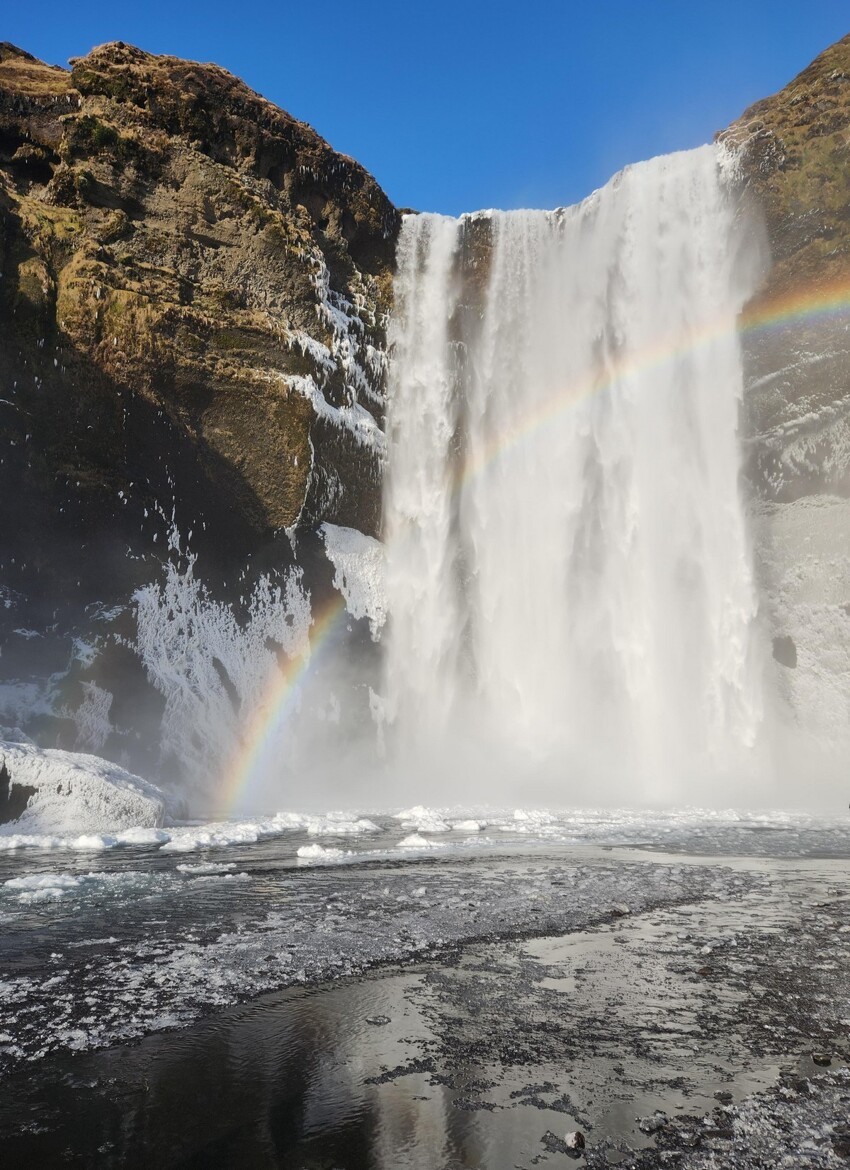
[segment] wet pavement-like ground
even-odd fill
[[[551,1166],[797,1168],[850,1165],[850,865],[839,857],[728,858],[542,845],[535,850],[486,856],[423,858],[303,871],[277,869],[266,856],[242,854],[238,869],[251,877],[252,897],[238,898],[233,882],[197,906],[182,941],[169,902],[186,892],[170,887],[128,900],[112,891],[66,917],[14,919],[15,931],[30,932],[30,946],[16,949],[20,999],[4,998],[7,1073],[0,1086],[0,1146],[3,1166],[285,1167],[294,1170],[441,1170]],[[6,934],[0,952],[10,970],[14,951]],[[123,1030],[142,1039],[117,1045]],[[579,1130],[585,1149],[570,1147]]]

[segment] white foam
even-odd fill
[[[416,811],[418,826],[445,825],[456,833],[472,835],[435,841],[429,835],[445,835],[428,827],[416,828],[398,841],[395,828],[382,828],[373,820],[353,812],[306,813],[282,812],[266,820],[224,821],[171,827],[167,829],[129,829],[111,833],[66,835],[0,833],[0,850],[10,851],[31,849],[94,853],[126,848],[180,854],[235,847],[292,835],[329,839],[342,838],[361,839],[356,851],[339,850],[343,859],[392,857],[411,849],[457,849],[509,847],[512,839],[531,845],[536,842],[618,842],[667,841],[698,836],[708,844],[730,831],[768,828],[798,832],[841,829],[842,820],[789,810],[624,809],[536,810],[430,809],[418,805],[391,818],[404,829],[414,826],[406,818]],[[181,873],[219,873],[234,863],[197,862],[198,869],[185,863],[176,867]],[[485,836],[485,827],[496,836]],[[843,826],[850,837],[850,825]]]
[[[203,862],[195,864],[179,864],[175,867],[178,871],[186,874],[197,875],[221,874],[235,869],[237,864],[233,862],[216,864],[212,863]]]

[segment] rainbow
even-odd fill
[[[469,457],[456,467],[451,488],[458,492],[500,457],[582,401],[611,389],[624,378],[657,369],[683,355],[696,351],[730,335],[753,336],[780,331],[792,323],[816,325],[823,322],[846,319],[850,324],[850,279],[844,278],[804,292],[796,291],[761,302],[751,301],[738,318],[725,314],[694,329],[689,329],[685,338],[680,336],[664,338],[643,350],[633,354],[625,361],[612,363],[603,370],[594,370],[580,380],[560,389],[512,430],[495,437],[473,457]]]
[[[797,291],[762,302],[752,301],[737,320],[727,314],[688,333],[686,338],[668,338],[618,364],[591,375],[553,395],[541,409],[508,434],[498,436],[474,459],[468,459],[457,469],[451,488],[456,493],[505,453],[582,400],[612,388],[621,378],[660,367],[665,363],[735,332],[740,336],[755,336],[783,329],[790,324],[816,324],[832,320],[850,320],[850,279],[844,279],[801,292]],[[289,715],[309,670],[332,640],[332,634],[346,614],[344,598],[334,597],[313,621],[310,642],[303,654],[290,660],[280,671],[276,671],[242,736],[240,746],[226,770],[219,806],[223,816],[231,816],[251,785],[272,763],[269,757],[278,731]]]
[[[225,779],[218,795],[216,814],[222,819],[232,819],[253,782],[274,762],[270,755],[277,738],[275,734],[291,713],[309,670],[332,640],[333,633],[347,613],[343,596],[334,596],[312,620],[309,640],[300,654],[288,659],[282,667],[274,670],[266,690],[242,733],[240,743],[224,773]]]

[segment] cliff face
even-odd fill
[[[747,421],[751,454],[748,470],[760,495],[788,501],[823,489],[850,494],[850,345],[844,313],[832,311],[847,304],[850,288],[850,35],[824,52],[783,90],[751,107],[719,139],[740,149],[748,185],[764,211],[774,266],[761,292],[744,317],[748,384]]]
[[[48,746],[87,747],[122,758],[132,738],[155,743],[162,705],[133,656],[132,590],[158,577],[171,532],[179,530],[226,601],[243,604],[245,561],[281,571],[294,557],[284,533],[295,532],[314,602],[331,591],[331,569],[315,533],[325,521],[375,535],[380,522],[386,334],[399,215],[365,170],[219,67],[155,56],[117,42],[95,50],[65,70],[45,65],[10,45],[0,45],[0,727],[21,721]],[[850,36],[829,49],[781,92],[755,105],[719,137],[738,149],[747,188],[764,214],[774,267],[742,320],[746,386],[743,428],[765,621],[774,638],[776,692],[818,743],[846,738],[850,719],[850,338],[846,323],[850,281]],[[477,327],[490,246],[486,221],[472,218],[463,230],[471,277],[455,323],[458,336]],[[110,739],[85,739],[82,713],[111,702]],[[232,678],[222,677],[222,701],[241,702]],[[130,765],[151,775],[153,768],[130,753]]]
[[[296,532],[311,589],[329,588],[330,569],[313,534],[324,521],[374,533],[379,525],[385,369],[385,332],[399,215],[367,171],[223,70],[111,43],[96,49],[66,70],[45,65],[9,44],[0,45],[0,724],[21,723],[50,746],[92,747],[68,718],[108,688],[113,720],[132,730],[155,725],[162,704],[145,683],[126,643],[135,637],[130,599],[133,589],[156,578],[175,529],[199,557],[204,577],[238,600],[237,573],[251,557],[257,567],[284,568],[294,555],[282,532]],[[106,754],[120,755],[128,744],[99,745]]]
[[[850,384],[850,36],[825,51],[781,92],[754,105],[719,138],[739,148],[748,189],[763,211],[774,264],[760,293],[744,312],[742,334],[746,381],[743,424],[763,618],[773,639],[775,692],[779,699],[779,720],[809,733],[803,756],[784,761],[799,776],[818,768],[818,757],[837,759],[850,745]]]
[[[44,65],[9,45],[0,48],[0,224],[3,278],[0,287],[0,438],[13,454],[0,468],[4,557],[9,561],[9,536],[90,540],[99,530],[151,538],[158,511],[176,504],[178,524],[238,558],[278,530],[330,520],[373,532],[378,523],[384,332],[398,215],[364,168],[333,151],[319,136],[216,67],[154,56],[118,43],[102,47],[74,62],[71,73]]]

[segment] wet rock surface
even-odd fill
[[[814,759],[846,759],[850,620],[845,593],[850,542],[850,348],[847,329],[846,291],[850,277],[850,204],[848,134],[850,127],[850,37],[845,37],[827,49],[781,90],[750,108],[718,137],[736,150],[747,193],[763,217],[771,264],[761,288],[740,317],[745,383],[741,428],[744,467],[752,510],[761,605],[773,643],[772,684],[786,709],[782,719],[810,736],[791,768],[810,770]]]
[[[743,315],[743,341],[749,383],[745,400],[749,447],[748,471],[759,495],[786,501],[821,492],[848,495],[847,424],[847,372],[849,356],[843,315],[827,311],[831,297],[838,297],[850,274],[850,241],[848,237],[847,130],[850,125],[850,37],[846,37],[824,51],[781,91],[756,103],[718,137],[741,151],[742,170],[751,195],[763,212],[773,266],[759,294]]]
[[[636,1170],[652,1170],[665,1166],[697,1168],[740,1167],[744,1170],[768,1167],[846,1167],[850,1154],[846,1116],[850,1097],[850,1072],[845,1068],[833,1075],[808,1077],[783,1076],[779,1085],[741,1104],[717,1108],[710,1114],[680,1119],[657,1136],[655,1148],[638,1152],[599,1150],[587,1158],[587,1165],[595,1168],[617,1164]]]

